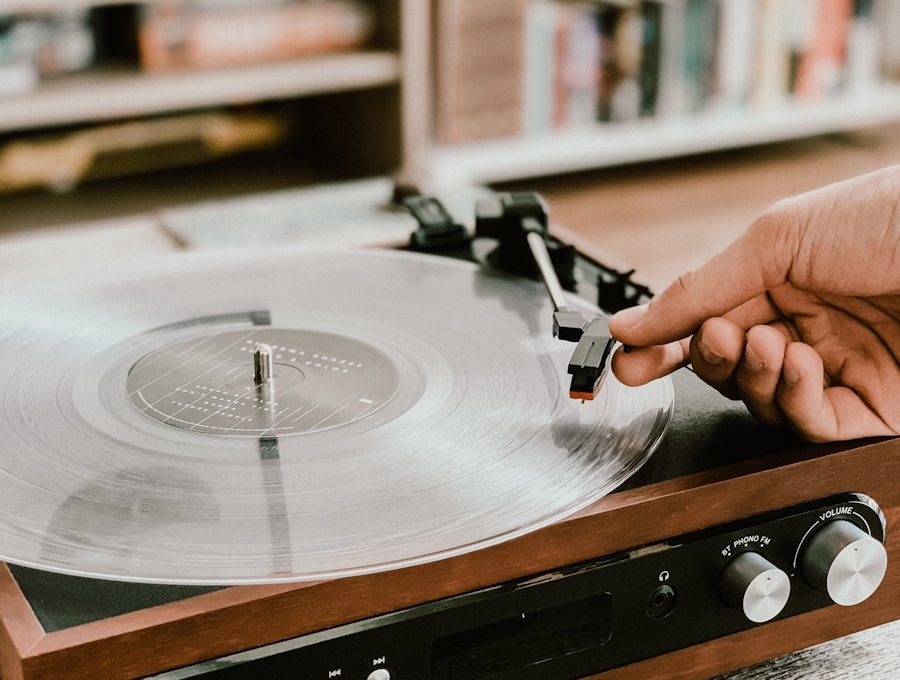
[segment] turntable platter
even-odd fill
[[[72,285],[48,285],[3,299],[0,374],[0,559],[51,571],[129,581],[216,585],[297,581],[364,573],[424,562],[484,547],[544,526],[593,502],[623,482],[646,461],[662,437],[672,411],[672,387],[667,379],[638,389],[624,387],[610,376],[593,403],[568,400],[566,366],[574,346],[550,337],[551,304],[538,284],[487,274],[471,264],[389,251],[177,255]]]

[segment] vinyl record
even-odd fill
[[[552,338],[550,301],[537,283],[489,274],[468,263],[388,251],[177,255],[68,286],[43,286],[2,300],[0,348],[0,559],[68,574],[141,582],[220,585],[298,581],[372,572],[438,559],[494,544],[544,526],[588,505],[619,485],[646,461],[662,437],[670,417],[673,397],[669,380],[627,389],[610,376],[593,403],[569,400],[566,366],[575,345]],[[272,356],[271,382],[254,380],[256,350]]]

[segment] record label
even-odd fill
[[[127,388],[131,401],[140,411],[164,424],[190,431],[235,436],[279,436],[317,431],[348,424],[372,415],[399,390],[399,373],[388,357],[374,347],[338,334],[259,326],[249,329],[215,333],[199,333],[159,347],[141,358],[128,373]],[[254,372],[254,349],[261,345],[271,351],[272,375],[267,382],[256,384]]]

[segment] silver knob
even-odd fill
[[[761,555],[754,552],[743,552],[729,562],[722,574],[720,588],[723,599],[730,606],[741,610],[748,620],[757,623],[766,622],[778,615],[787,603],[790,593],[790,579],[784,571],[776,567]]]
[[[801,557],[801,567],[806,580],[815,588],[826,591],[833,601],[839,605],[852,606],[865,600],[878,588],[885,574],[887,565],[887,554],[883,544],[849,521],[840,519],[828,522],[813,534]]]

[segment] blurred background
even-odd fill
[[[472,188],[484,185],[542,190],[560,226],[588,239],[661,285],[724,244],[772,200],[900,160],[900,3],[895,0],[199,0],[0,0],[0,246],[38,230],[46,234],[78,224],[93,246],[103,233],[116,253],[142,238],[160,248],[230,246],[276,239],[316,241],[333,224],[348,242],[393,240],[409,227],[397,214],[382,210],[395,186],[439,192],[453,205],[468,206]]]

